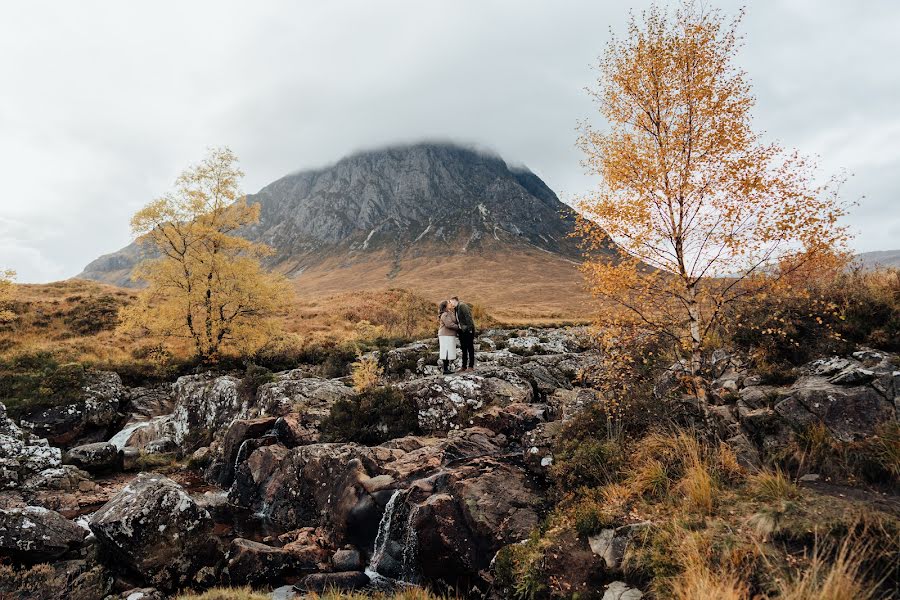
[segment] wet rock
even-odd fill
[[[121,593],[114,597],[120,600],[167,600],[168,596],[164,594],[155,588],[132,588]],[[106,600],[110,600],[108,596]]]
[[[320,440],[320,432],[314,425],[306,423],[303,417],[295,412],[278,418],[273,426],[273,432],[277,438],[278,442],[290,448],[303,445],[318,443]]]
[[[300,553],[294,552],[287,548],[275,547],[241,538],[237,538],[232,541],[227,557],[226,574],[229,582],[233,585],[269,583],[281,580],[288,575],[296,575],[302,572],[309,572],[317,569],[317,561],[310,562],[307,557]]]
[[[277,444],[256,449],[236,470],[236,475],[228,496],[232,503],[263,515],[278,526],[287,529],[305,526],[325,526],[338,543],[358,538],[367,539],[377,525],[378,513],[368,514],[361,522],[356,518],[351,518],[358,505],[370,496],[362,483],[380,472],[372,449],[355,444],[315,444],[289,449]]]
[[[0,555],[19,561],[33,564],[58,558],[71,550],[80,546],[86,534],[85,530],[63,517],[58,513],[41,507],[29,506],[27,507],[0,511]]]
[[[332,557],[331,562],[335,570],[340,572],[344,571],[360,571],[364,566],[360,552],[354,548],[347,548],[336,551]]]
[[[384,472],[391,475],[395,481],[410,481],[427,476],[453,463],[481,456],[500,454],[507,441],[505,437],[490,430],[478,427],[472,427],[462,430],[449,432],[446,438],[432,438],[413,436],[392,441],[372,450],[377,453],[383,449],[399,448],[396,454],[386,458],[381,467]]]
[[[329,414],[332,405],[339,400],[352,398],[355,394],[354,390],[339,380],[309,377],[306,370],[296,370],[275,374],[275,381],[261,385],[257,392],[257,400],[253,412],[259,416],[281,416],[299,412],[310,422],[316,425]]]
[[[129,421],[121,430],[111,437],[108,441],[121,450],[127,447],[137,448],[152,453],[154,442],[163,439],[175,440],[175,425],[171,415],[162,415],[149,418],[141,417],[141,419]]]
[[[504,406],[515,403],[530,403],[534,398],[532,386],[519,375],[510,369],[499,367],[480,367],[478,371],[461,375],[426,377],[403,383],[396,387],[408,398],[415,402],[418,408],[418,424],[423,431],[430,432],[464,428],[472,424],[473,415],[489,405]]]
[[[123,465],[123,454],[114,444],[107,442],[97,442],[70,448],[65,454],[62,461],[66,464],[73,465],[90,473],[108,473],[121,470]]]
[[[183,488],[163,475],[142,473],[128,484],[90,518],[89,527],[96,537],[112,566],[124,567],[147,582],[167,591],[185,582],[209,559],[209,536],[213,523],[208,512],[197,505]]]
[[[297,588],[303,591],[316,592],[320,592],[331,590],[350,591],[360,589],[368,585],[371,582],[369,576],[362,572],[356,571],[349,572],[319,573],[309,575],[304,578]]]
[[[230,376],[214,376],[206,374],[202,375],[183,376],[177,379],[173,387],[176,402],[172,417],[175,441],[181,448],[183,452],[188,453],[202,446],[208,445],[213,441],[215,432],[223,431],[236,419],[245,416],[248,408],[246,402],[239,393],[240,380]]]
[[[217,470],[218,475],[217,481],[220,486],[227,489],[233,480],[236,463],[241,462],[247,458],[251,452],[261,445],[251,448],[251,444],[245,444],[249,441],[261,437],[272,429],[276,421],[276,417],[264,417],[256,419],[240,419],[231,423],[220,445],[221,453],[219,460],[221,464]],[[275,441],[274,437],[271,441]]]
[[[65,448],[81,444],[106,440],[121,427],[126,418],[119,410],[126,396],[126,390],[117,374],[112,372],[98,371],[88,371],[85,375],[85,384],[78,400],[62,404],[28,414],[20,420],[21,426],[39,437],[45,438],[53,445]]]
[[[39,490],[50,490],[66,492],[83,491],[89,483],[92,490],[93,484],[89,474],[73,465],[63,465],[59,467],[44,470],[26,480],[22,486],[22,489],[32,492]]]
[[[61,450],[50,446],[47,440],[34,435],[16,425],[11,419],[7,418],[5,405],[0,402],[0,489],[16,488],[23,482],[30,477],[45,470],[59,467],[61,463]]]

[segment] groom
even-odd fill
[[[475,352],[474,348],[475,330],[475,325],[470,306],[465,303],[460,302],[458,297],[454,296],[450,300],[451,307],[455,310],[459,329],[458,335],[462,353],[462,367],[460,372],[473,370],[475,366]]]

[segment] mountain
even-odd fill
[[[495,155],[448,143],[424,143],[366,151],[349,156],[326,168],[297,172],[275,181],[247,199],[261,204],[260,220],[241,234],[274,248],[268,266],[295,279],[299,291],[310,295],[384,287],[411,287],[440,297],[453,291],[475,297],[493,307],[526,302],[554,313],[585,299],[577,266],[581,256],[576,240],[571,238],[575,215],[536,174],[523,167],[512,167]],[[99,258],[88,265],[78,277],[122,285],[133,285],[129,278],[132,268],[147,252],[135,244]]]
[[[874,269],[880,267],[900,268],[900,250],[888,250],[886,251],[875,251],[862,253],[858,254],[856,258],[863,268],[868,269]]]

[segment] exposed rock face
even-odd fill
[[[313,547],[304,548],[305,552],[291,547],[275,547],[241,538],[237,538],[232,541],[227,558],[226,573],[229,582],[233,585],[258,584],[280,579],[286,575],[297,575],[304,572],[314,572],[327,556],[321,548]]]
[[[50,447],[46,439],[40,438],[24,431],[6,416],[6,407],[0,402],[0,490],[18,487],[20,483],[30,477],[47,469],[57,468],[61,463],[61,452],[59,448]]]
[[[223,431],[236,419],[245,416],[248,408],[246,400],[242,399],[239,390],[240,379],[228,376],[192,375],[181,377],[175,382],[173,391],[176,401],[172,419],[174,431],[174,441],[187,453],[209,444],[217,432]]]
[[[41,507],[30,506],[23,508],[0,511],[0,555],[24,562],[37,563],[57,558],[80,545],[86,534],[85,530],[53,511]]]
[[[499,157],[450,144],[424,143],[363,152],[346,158],[327,168],[294,173],[271,183],[247,200],[261,204],[260,222],[243,232],[248,239],[266,243],[276,250],[270,262],[287,271],[302,270],[336,255],[352,260],[380,250],[396,254],[398,263],[405,256],[438,256],[450,244],[472,254],[495,248],[536,248],[571,259],[581,258],[576,242],[568,236],[574,225],[574,213],[535,175],[526,169],[512,169]],[[92,262],[79,277],[123,285],[135,285],[130,279],[131,270],[149,251],[134,244]]]
[[[254,411],[260,415],[275,416],[282,416],[299,411],[307,422],[316,425],[328,414],[332,405],[339,400],[347,399],[355,395],[353,389],[340,381],[309,377],[305,370],[298,369],[276,375],[276,380],[261,386],[257,392],[257,399]]]
[[[239,420],[234,421],[228,429],[221,443],[221,455],[213,469],[217,472],[215,478],[219,485],[226,489],[230,486],[234,478],[235,465],[245,460],[256,448],[278,441],[274,437],[264,444],[260,443],[253,444],[253,441],[263,437],[267,432],[271,431],[276,421],[275,417],[264,417],[259,419]]]
[[[534,393],[532,385],[514,371],[503,367],[488,367],[479,371],[450,377],[440,375],[413,380],[401,384],[397,387],[406,397],[416,402],[418,409],[418,424],[423,431],[433,432],[464,428],[470,425],[475,414],[488,406],[495,405],[504,406],[515,403],[527,403],[533,401]]]
[[[106,473],[121,470],[123,458],[121,452],[114,444],[107,442],[98,442],[79,446],[69,449],[64,456],[64,463],[73,465],[91,473]]]
[[[36,435],[47,439],[51,444],[65,448],[76,445],[106,440],[119,429],[127,418],[119,411],[126,397],[126,390],[117,374],[112,372],[90,371],[86,373],[86,383],[83,390],[83,397],[76,401],[59,405],[27,415],[21,419],[21,425]]]
[[[157,587],[169,589],[188,580],[203,562],[207,555],[209,536],[213,523],[208,512],[202,508],[174,481],[158,474],[140,474],[91,517],[88,525],[110,558],[112,566],[124,567]]]

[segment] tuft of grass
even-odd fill
[[[795,499],[801,496],[800,488],[790,480],[782,470],[777,469],[773,471],[763,471],[749,477],[749,485],[751,492],[755,498],[768,501],[781,501]]]
[[[687,509],[696,513],[707,515],[712,513],[717,500],[717,486],[704,461],[699,461],[689,467],[679,485],[684,495],[685,505]]]
[[[815,549],[806,568],[793,577],[779,582],[779,599],[784,600],[868,600],[874,598],[878,590],[878,582],[867,581],[865,565],[871,551],[865,544],[848,537],[838,547],[834,556],[820,548]]]

